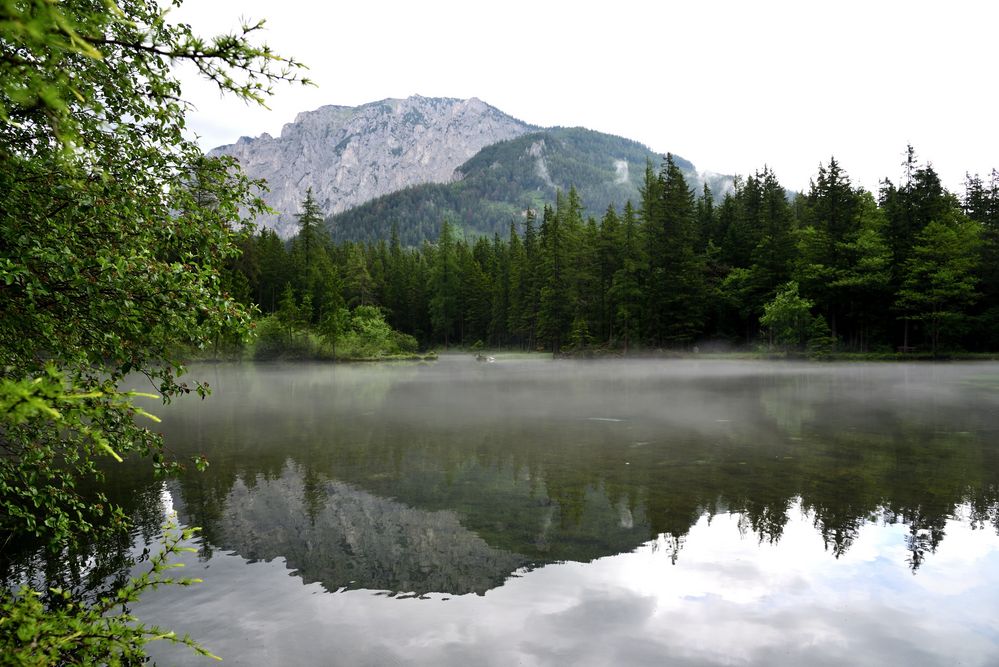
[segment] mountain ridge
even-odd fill
[[[275,229],[283,238],[293,235],[297,229],[295,215],[306,190],[310,187],[324,214],[334,214],[371,199],[405,187],[428,182],[449,182],[455,169],[483,147],[536,129],[475,98],[466,99],[413,96],[403,99],[389,98],[355,107],[328,105],[298,113],[294,121],[285,125],[277,138],[265,133],[255,137],[242,137],[234,143],[217,147],[208,154],[233,156],[251,178],[267,180],[269,189],[263,199],[278,212],[258,218],[258,224]]]
[[[609,204],[621,208],[626,200],[635,200],[647,160],[657,165],[663,156],[634,140],[580,128],[543,128],[523,122],[474,97],[466,99],[414,95],[407,98],[389,98],[357,106],[327,105],[298,113],[293,121],[284,125],[278,138],[266,133],[212,149],[208,154],[233,156],[250,178],[266,180],[269,190],[263,198],[276,212],[258,217],[257,224],[287,239],[297,233],[297,213],[309,187],[324,216],[334,219],[333,238],[351,240],[385,238],[392,221],[377,216],[385,207],[385,197],[412,201],[421,213],[403,216],[421,229],[407,232],[407,241],[414,244],[432,236],[443,215],[434,202],[440,200],[453,221],[465,222],[474,233],[493,233],[528,208],[539,208],[558,191],[576,185],[591,214],[600,216]],[[705,179],[688,160],[678,159],[692,187],[698,187]],[[510,182],[504,186],[486,172],[502,165]],[[709,183],[727,188],[730,176],[710,176]],[[531,134],[530,145],[507,145]],[[473,201],[473,191],[483,190],[480,202]],[[481,220],[472,220],[473,209]]]
[[[576,187],[586,215],[600,218],[610,205],[620,212],[629,200],[637,207],[647,165],[658,171],[663,156],[637,141],[584,128],[555,127],[541,130],[487,146],[456,169],[457,178],[449,183],[417,185],[379,197],[328,218],[327,229],[335,242],[352,241],[370,242],[389,238],[394,228],[404,246],[415,246],[426,240],[436,239],[441,221],[446,219],[469,235],[507,235],[510,223],[522,220],[528,209],[539,211],[546,204],[554,203],[557,192]],[[716,194],[722,194],[731,187],[732,177],[699,173],[691,162],[679,156],[673,156],[690,186],[698,190],[706,181]]]

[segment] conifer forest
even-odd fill
[[[283,326],[336,337],[359,306],[362,316],[385,322],[421,348],[480,347],[579,354],[767,348],[821,355],[831,352],[904,353],[976,352],[999,349],[999,175],[967,175],[963,194],[948,192],[930,163],[920,163],[912,146],[906,150],[897,183],[885,178],[876,194],[855,186],[835,157],[821,165],[807,192],[790,194],[768,167],[736,182],[730,192],[693,191],[670,154],[659,167],[648,164],[639,201],[597,212],[585,211],[574,188],[538,210],[529,210],[509,222],[509,233],[489,237],[465,235],[463,221],[442,219],[436,241],[404,248],[396,225],[389,240],[332,243],[330,231],[310,193],[304,193],[299,234],[287,244],[268,229],[244,241],[242,255],[230,265],[227,279],[233,296],[271,316],[262,324],[264,332]]]

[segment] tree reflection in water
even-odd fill
[[[521,568],[561,561],[587,562],[659,539],[674,563],[681,558],[687,534],[706,515],[737,514],[739,530],[763,543],[779,543],[792,512],[805,513],[834,559],[846,554],[865,525],[905,523],[909,567],[915,572],[945,539],[946,522],[958,516],[979,528],[998,530],[999,452],[992,441],[999,428],[999,391],[982,389],[982,377],[995,377],[995,366],[823,366],[693,362],[579,363],[501,360],[487,367],[462,358],[447,358],[432,366],[243,366],[200,368],[217,392],[208,402],[181,401],[162,411],[168,445],[180,455],[204,453],[213,461],[207,472],[186,474],[167,483],[185,524],[202,526],[201,558],[210,559],[215,549],[235,552],[249,560],[281,558],[307,582],[318,581],[329,591],[358,588],[405,592],[484,593]],[[112,471],[115,499],[130,511],[144,541],[163,521],[157,499],[161,484],[136,465]],[[79,565],[92,562],[101,576],[126,563],[135,546],[128,540],[61,561],[75,585],[84,586]],[[59,580],[57,564],[34,564],[33,575]],[[7,579],[24,574],[26,565],[7,560]]]

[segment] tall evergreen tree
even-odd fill
[[[387,256],[385,262],[385,291],[382,301],[383,305],[387,311],[386,321],[395,329],[402,329],[408,318],[409,307],[406,282],[407,267],[399,236],[397,224],[392,224]]]
[[[610,293],[614,276],[622,267],[622,255],[624,248],[622,223],[613,206],[609,206],[599,226],[598,255],[599,266],[598,271],[599,283],[596,289],[600,324],[598,332],[600,338],[608,344],[613,342],[615,331],[615,309]]]
[[[697,252],[704,252],[709,242],[717,237],[717,224],[713,194],[708,184],[704,183],[701,195],[697,198],[695,214],[697,233]]]
[[[353,308],[360,305],[373,305],[375,301],[375,284],[368,267],[368,261],[363,247],[359,243],[348,242],[343,245],[344,266],[343,273],[344,278],[343,285],[344,299],[348,307]]]
[[[646,212],[645,229],[649,251],[649,270],[647,288],[646,322],[649,340],[655,346],[673,346],[691,344],[699,335],[704,319],[704,268],[702,258],[697,252],[698,235],[694,204],[694,197],[672,155],[668,154],[654,186],[647,184],[643,191],[643,197],[656,197],[642,204]]]
[[[321,246],[320,229],[323,219],[321,209],[313,197],[312,188],[307,189],[305,198],[301,204],[302,211],[296,215],[298,220],[299,232],[297,238],[301,245],[304,256],[305,272],[311,270],[317,249]]]
[[[567,196],[557,192],[555,209],[545,208],[540,232],[539,245],[541,265],[541,284],[538,323],[539,339],[549,345],[555,355],[560,354],[571,324],[577,311],[576,270],[572,263],[576,257],[582,224],[582,208],[575,190],[571,189]]]
[[[260,267],[259,278],[254,290],[256,302],[265,312],[273,312],[277,310],[280,297],[285,285],[293,280],[290,261],[284,244],[273,230],[263,229],[256,241]]]
[[[896,306],[906,319],[923,322],[933,353],[937,352],[942,336],[947,334],[965,318],[967,306],[975,299],[976,270],[980,245],[980,225],[955,212],[942,220],[929,222],[917,236],[909,258],[903,268],[903,282],[897,296]]]
[[[608,300],[612,304],[615,328],[626,352],[640,340],[641,330],[642,287],[647,269],[647,262],[644,253],[640,227],[635,210],[629,200],[625,206],[621,229],[621,259],[620,266],[613,275]]]
[[[887,223],[884,216],[870,193],[863,192],[858,195],[858,229],[844,241],[839,244],[842,264],[831,278],[830,288],[837,296],[837,302],[844,315],[849,318],[852,325],[850,346],[861,351],[867,351],[871,342],[884,331],[884,316],[890,302],[891,252],[885,234]]]
[[[492,345],[503,346],[508,344],[510,335],[508,326],[511,303],[512,284],[511,275],[511,245],[503,243],[497,233],[493,239],[491,257],[491,264],[489,275],[492,294],[492,308],[489,337]]]
[[[907,149],[903,167],[902,185],[897,188],[887,179],[883,182],[879,195],[879,203],[888,221],[887,236],[892,252],[892,290],[899,295],[904,288],[904,284],[911,279],[909,263],[916,240],[928,224],[934,221],[942,222],[950,218],[953,212],[960,208],[956,198],[944,189],[938,176],[931,165],[919,165],[914,150],[910,144]],[[910,322],[917,321],[910,317],[904,317],[901,335],[894,338],[905,347],[909,347]]]
[[[448,221],[442,221],[433,263],[430,270],[429,301],[430,319],[436,334],[443,338],[445,349],[449,346],[455,325],[459,318],[460,277],[453,231]]]
[[[999,348],[999,172],[993,169],[988,183],[984,183],[978,175],[968,177],[963,205],[967,216],[981,225],[981,249],[978,274],[979,278],[978,284],[981,297],[976,305],[974,326],[972,332],[972,345],[980,349],[994,350]]]
[[[512,292],[509,319],[509,328],[524,349],[534,349],[540,300],[539,274],[541,269],[538,256],[538,245],[535,227],[535,214],[533,210],[528,209],[525,216],[523,241],[519,238],[514,223],[510,228],[510,252]]]
[[[761,239],[761,226],[760,222],[763,192],[761,180],[758,174],[743,180],[737,177],[735,181],[733,194],[725,197],[719,211],[719,244],[723,261],[729,266],[735,268],[747,268],[753,263],[752,254]]]
[[[849,178],[833,156],[826,167],[820,164],[818,178],[813,183],[803,205],[804,228],[799,239],[799,253],[797,275],[805,293],[824,306],[834,340],[838,337],[842,312],[850,306],[844,284],[838,282],[840,276],[849,270],[849,257],[846,252],[846,245],[855,241],[859,228],[860,194],[852,188]]]
[[[488,272],[491,256],[490,244],[485,238],[481,238],[471,247],[463,241],[456,243],[456,250],[459,273],[459,338],[461,344],[484,343],[488,339],[492,312],[491,301],[492,293]]]
[[[789,280],[795,255],[794,218],[784,189],[778,181],[773,171],[765,167],[763,172],[756,175],[761,187],[760,194],[759,222],[760,238],[752,252],[752,271],[757,288],[767,301],[781,285]]]

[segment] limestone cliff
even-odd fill
[[[211,152],[235,157],[249,176],[267,180],[270,191],[264,198],[278,213],[258,220],[259,224],[276,229],[281,237],[289,237],[297,231],[295,215],[308,187],[326,215],[335,214],[372,199],[412,185],[435,182],[446,183],[453,179],[457,168],[487,145],[517,137],[536,129],[505,114],[477,99],[431,98],[416,96],[405,99],[389,99],[356,107],[328,106],[299,114],[293,122],[284,126],[279,138],[264,134],[256,138],[242,137],[234,144],[218,147]]]

